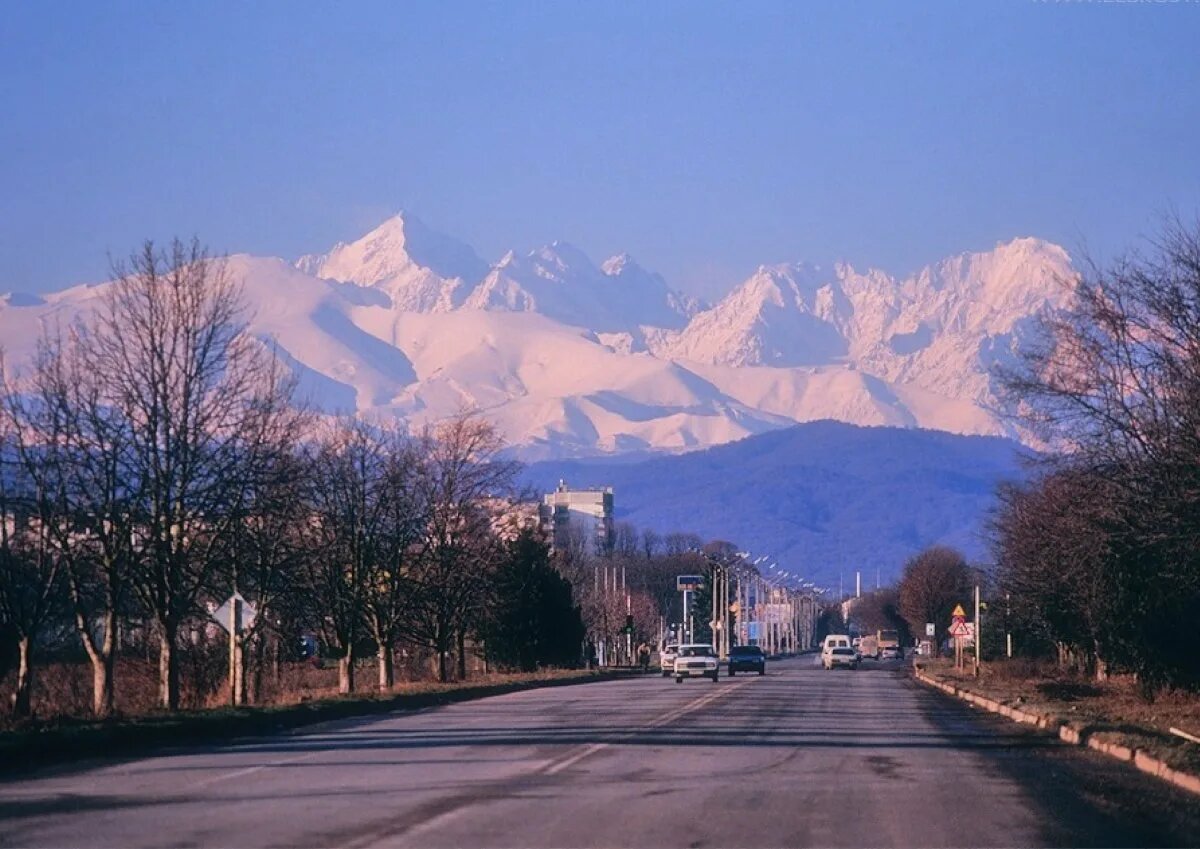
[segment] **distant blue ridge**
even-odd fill
[[[540,492],[550,492],[561,478],[574,488],[614,486],[616,520],[664,534],[679,531],[736,543],[742,549],[772,556],[787,571],[836,590],[840,571],[843,587],[853,592],[855,570],[862,572],[863,588],[875,586],[876,570],[885,585],[897,578],[906,559],[934,543],[956,547],[975,563],[989,558],[986,530],[999,482],[1024,480],[1028,473],[1021,460],[1034,455],[1017,442],[999,437],[964,436],[930,430],[856,426],[829,420],[801,424],[697,452],[626,462],[606,458],[539,462],[525,467],[522,481]]]

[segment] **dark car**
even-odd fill
[[[757,671],[760,676],[765,674],[766,657],[762,649],[757,646],[735,646],[730,649],[728,665],[728,673],[731,677],[738,671]]]

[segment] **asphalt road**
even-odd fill
[[[232,745],[37,773],[0,784],[0,846],[341,846],[669,847],[748,846],[1200,846],[1200,800],[1116,762],[962,705],[913,682],[897,662],[826,672],[805,658],[771,664],[767,674],[678,683],[657,676],[517,693],[420,712],[325,724],[300,733],[239,741]]]

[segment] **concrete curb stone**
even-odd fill
[[[1085,746],[1121,761],[1130,762],[1140,771],[1157,777],[1196,795],[1200,795],[1200,776],[1172,768],[1164,762],[1139,749],[1135,749],[1098,739],[1087,726],[1072,724],[1052,715],[1036,714],[1009,706],[959,687],[947,684],[915,667],[914,676],[921,682],[962,700],[1015,721],[1045,729],[1056,729],[1060,740],[1072,745]]]

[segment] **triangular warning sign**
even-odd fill
[[[952,618],[965,618],[966,614],[961,604],[957,604],[952,613]]]
[[[965,622],[960,621],[954,623],[949,630],[950,637],[965,637],[971,635],[971,630]]]

